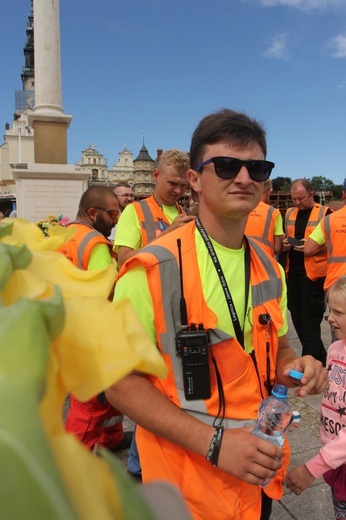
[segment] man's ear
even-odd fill
[[[200,180],[201,174],[192,169],[189,169],[187,173],[187,175],[191,188],[193,188],[196,193],[200,192]]]
[[[89,217],[91,219],[95,218],[96,214],[97,214],[97,210],[95,208],[91,207],[89,208],[87,208],[89,209],[85,211],[86,213]]]
[[[159,173],[160,173],[158,168],[156,168],[153,170],[153,174],[152,174],[154,182],[157,182],[157,177],[158,179]]]

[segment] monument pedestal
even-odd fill
[[[82,172],[80,168],[73,165],[55,164],[36,164],[23,164],[21,168],[16,168],[12,169],[13,178],[16,182],[17,212],[17,216],[34,223],[44,219],[51,215],[69,217],[72,221],[76,216],[81,196],[88,187],[88,180],[91,176],[91,172]]]

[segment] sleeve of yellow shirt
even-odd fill
[[[144,267],[140,266],[136,266],[118,280],[116,284],[114,296],[114,301],[121,301],[127,298],[129,299],[140,320],[153,343],[156,343],[156,332],[154,324],[154,314],[153,305],[149,289],[146,273]]]
[[[274,235],[277,236],[284,235],[283,224],[283,220],[280,212],[279,211],[275,219],[274,226]]]
[[[287,333],[288,329],[287,316],[287,297],[286,276],[284,270],[280,264],[278,264],[279,266],[280,272],[281,274],[283,287],[282,294],[280,302],[280,306],[283,318],[283,326],[279,329],[278,334],[279,337],[283,336]]]
[[[326,244],[326,240],[322,229],[321,222],[320,222],[309,236],[309,238],[310,238],[315,241],[319,246],[324,245]]]
[[[100,244],[95,245],[92,250],[89,259],[88,266],[88,270],[94,270],[105,269],[115,261],[112,258],[110,253],[109,248],[106,244]]]
[[[135,250],[140,248],[142,244],[140,224],[138,220],[137,214],[135,209],[131,203],[123,210],[121,214],[116,228],[114,244],[113,250],[117,252],[120,246],[125,246]]]

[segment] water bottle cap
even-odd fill
[[[279,384],[276,384],[273,389],[272,394],[276,397],[280,399],[283,399],[287,398],[288,394],[287,387],[283,385]]]

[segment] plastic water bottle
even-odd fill
[[[258,411],[258,420],[256,425],[253,430],[253,434],[282,448],[284,441],[284,432],[291,422],[292,414],[289,405],[286,400],[288,394],[286,386],[278,384],[273,387],[272,395],[262,401]],[[267,485],[271,479],[267,479],[263,484],[263,487]]]

